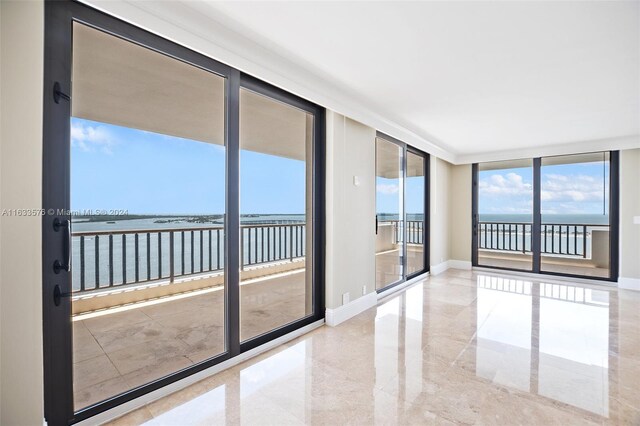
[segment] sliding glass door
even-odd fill
[[[405,276],[404,212],[404,146],[377,136],[376,144],[376,289],[382,289],[388,286],[401,281]]]
[[[406,274],[410,277],[424,272],[428,264],[426,245],[428,241],[427,227],[426,225],[428,208],[427,199],[427,183],[428,157],[424,154],[408,147],[406,157],[405,203],[406,211],[406,257],[407,261]]]
[[[76,2],[46,2],[46,54],[44,120],[43,275],[45,406],[47,424],[56,425],[80,421],[212,366],[323,318],[324,146],[322,108],[236,70]]]
[[[71,250],[74,410],[79,410],[225,352],[225,234],[226,153],[225,132],[225,78],[219,75],[76,22],[73,26],[73,47],[70,157]]]
[[[293,105],[273,99],[257,85],[249,83],[240,92],[240,189],[241,235],[240,340],[245,341],[313,314],[312,232],[308,232],[313,222],[313,143],[314,115]]]
[[[609,278],[610,260],[610,202],[609,198],[610,182],[610,152],[542,158],[541,163],[541,271],[605,278]]]
[[[533,263],[531,235],[533,224],[533,164],[531,159],[478,164],[478,170],[476,230],[477,234],[477,265],[531,271]]]
[[[381,290],[402,282],[409,277],[428,271],[428,214],[428,183],[426,179],[428,168],[428,159],[427,155],[385,135],[379,134],[376,140],[376,289]]]
[[[523,270],[550,274],[612,280],[617,280],[618,234],[618,151],[557,156],[502,162],[477,164],[473,166],[473,208],[473,263],[477,266],[486,266],[514,270]]]

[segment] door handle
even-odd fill
[[[63,297],[70,297],[72,293],[63,293],[61,290],[59,285],[55,285],[53,293],[53,298],[54,304],[55,306],[59,306]]]
[[[376,213],[375,220],[375,232],[377,236],[378,233],[378,216]]]
[[[64,243],[63,245],[66,258],[61,262],[56,259],[53,266],[55,274],[59,274],[63,270],[69,272],[71,271],[71,221],[67,219],[62,220],[58,218],[55,218],[53,224],[53,228],[55,232],[59,232],[62,228],[66,228],[66,232],[64,238]]]

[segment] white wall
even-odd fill
[[[640,149],[635,149],[631,150],[625,150],[620,152],[620,266],[619,277],[629,279],[636,280],[636,284],[640,286],[640,224],[634,224],[634,217],[640,217]]]
[[[430,264],[432,268],[436,265],[435,272],[438,273],[438,266],[450,259],[450,245],[449,230],[450,222],[449,205],[451,193],[450,188],[450,170],[452,166],[447,162],[431,155],[430,170],[431,179],[430,188],[430,229],[431,233],[430,244]]]
[[[352,301],[362,296],[362,287],[366,285],[368,294],[375,291],[375,130],[334,112],[328,110],[326,115],[327,125],[327,215],[326,238],[326,308],[333,309],[342,305],[342,295],[348,291]],[[358,176],[360,186],[354,186],[353,176]]]
[[[1,26],[0,72],[1,76],[0,129],[0,212],[9,209],[40,209],[42,197],[42,104],[43,82],[43,29],[44,9],[42,1],[4,1],[0,2]],[[42,353],[41,216],[13,216],[5,214],[0,220],[0,348],[0,402],[1,412],[0,425],[37,425],[43,423],[43,364]]]
[[[458,261],[471,262],[472,241],[472,165],[458,165],[456,166],[451,166],[450,189],[451,193],[449,206],[450,212],[450,231],[449,235],[450,247],[450,259]]]

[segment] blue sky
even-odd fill
[[[609,164],[605,163],[604,175],[607,179],[603,180],[603,166],[602,162],[542,166],[541,171],[541,210],[543,214],[603,214],[603,204],[608,215],[608,186]],[[479,214],[531,214],[533,202],[532,168],[516,168],[499,170],[479,171]]]
[[[399,192],[400,184],[400,179],[391,179],[380,177],[376,177],[376,204],[378,213],[399,214],[399,207],[401,200]],[[424,213],[424,177],[408,177],[406,184],[406,208],[408,214]]]
[[[224,212],[225,194],[225,150],[221,146],[75,118],[73,117],[71,133],[72,182],[71,204],[72,210],[127,210],[132,214],[215,214]],[[303,214],[305,209],[305,162],[247,151],[241,151],[241,214]],[[601,162],[543,166],[541,173],[542,189],[542,213],[547,214],[603,214],[603,169]],[[532,209],[532,168],[481,171],[479,185],[479,213],[484,214],[530,214]],[[376,182],[377,213],[397,213],[399,209],[399,180],[377,177]],[[422,213],[422,178],[408,178],[406,188],[407,213]],[[608,181],[609,166],[607,162],[605,172]],[[608,205],[608,190],[604,199]]]
[[[225,208],[225,149],[221,146],[86,120],[73,118],[71,124],[71,209],[76,210],[100,210],[123,209],[132,214],[210,214],[223,213]],[[305,209],[305,162],[241,150],[241,214],[303,214]]]

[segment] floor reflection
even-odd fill
[[[478,375],[500,384],[537,394],[607,417],[608,413],[608,380],[609,328],[609,292],[567,285],[538,283],[493,277],[478,276],[478,346],[476,371]]]
[[[337,327],[323,327],[130,414],[118,422],[160,424],[421,424],[640,424],[640,400],[636,385],[640,375],[640,293],[610,288],[540,282],[467,271],[448,271],[411,287]]]

